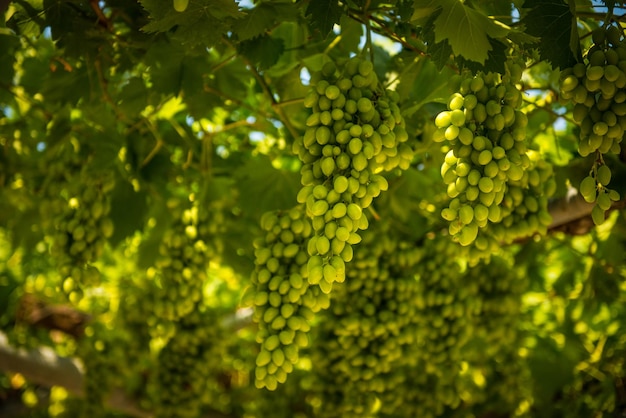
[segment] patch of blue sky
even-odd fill
[[[307,68],[303,67],[300,72],[300,78],[303,85],[307,86],[311,83],[310,82],[311,75]]]
[[[248,135],[251,142],[256,143],[264,141],[266,137],[266,133],[259,131],[250,131]]]
[[[250,0],[239,0],[238,3],[239,7],[242,8],[246,9],[250,9],[254,7],[254,3]]]
[[[512,7],[511,16],[513,24],[514,23],[518,23],[520,20],[520,13],[518,9],[513,6]]]

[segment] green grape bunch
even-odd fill
[[[181,209],[176,201],[172,201],[169,206],[176,218],[166,231],[159,247],[159,256],[154,267],[148,270],[148,275],[155,283],[158,290],[153,293],[153,313],[156,318],[165,322],[178,320],[193,311],[196,305],[201,299],[206,280],[210,261],[221,253],[223,245],[219,236],[223,223],[224,216],[223,212],[216,208],[208,207],[201,208],[197,202],[185,209]]]
[[[333,291],[333,305],[323,316],[317,330],[316,344],[310,349],[316,377],[314,390],[323,399],[318,415],[323,417],[370,416],[377,407],[383,412],[395,412],[398,406],[391,396],[403,382],[400,373],[415,342],[417,322],[419,318],[416,314],[417,283],[411,274],[415,266],[421,259],[412,246],[396,237],[385,222],[377,222],[363,233],[363,242],[355,249],[355,256],[347,272],[347,279]],[[381,406],[376,399],[387,398]]]
[[[475,284],[464,277],[465,262],[463,257],[459,257],[459,247],[444,235],[428,234],[413,248],[411,258],[420,261],[415,264],[412,272],[415,284],[414,313],[416,323],[415,334],[415,343],[411,344],[402,369],[406,383],[397,387],[395,391],[384,398],[386,403],[391,401],[398,404],[396,412],[384,416],[415,416],[433,418],[444,415],[444,410],[457,408],[463,403],[461,386],[464,378],[463,374],[468,352],[466,346],[473,336],[473,319],[480,307]]]
[[[368,228],[368,220],[363,211],[368,208],[379,194],[388,189],[387,180],[380,174],[386,171],[408,168],[413,157],[413,150],[408,143],[408,136],[398,103],[398,93],[384,89],[380,84],[371,62],[355,57],[338,63],[329,62],[324,65],[321,71],[312,75],[310,92],[305,96],[304,105],[312,110],[306,121],[306,132],[293,145],[294,152],[302,162],[301,175],[302,188],[297,197],[298,203],[305,204],[314,232],[308,242],[307,250],[310,256],[308,281],[312,284],[319,284],[324,292],[330,292],[334,282],[343,280],[342,276],[333,274],[328,266],[341,265],[350,261],[353,256],[352,246],[359,243],[361,238],[357,231]]]
[[[265,213],[261,219],[261,228],[264,235],[255,240],[255,269],[251,277],[252,284],[247,289],[242,298],[242,305],[254,307],[253,319],[260,325],[256,338],[261,347],[256,358],[255,383],[258,388],[276,389],[278,385],[285,382],[299,358],[299,350],[308,346],[312,320],[315,313],[330,306],[330,296],[321,290],[322,284],[310,284],[308,278],[309,270],[307,266],[310,258],[307,252],[307,242],[313,233],[313,229],[302,204],[287,211],[273,211]],[[338,275],[345,276],[344,265],[331,260],[331,264],[325,265],[321,274],[332,275],[333,279]]]
[[[447,152],[441,168],[441,174],[447,187],[447,193],[451,200],[447,208],[442,209],[442,217],[449,221],[449,234],[462,245],[467,246],[475,242],[480,228],[484,228],[490,223],[499,223],[502,219],[501,205],[507,190],[507,182],[521,180],[530,163],[527,155],[526,132],[528,118],[520,109],[522,97],[517,85],[523,69],[517,62],[509,62],[506,73],[502,75],[495,73],[463,73],[457,92],[451,95],[447,104],[447,110],[440,112],[435,119],[436,130],[433,137],[434,142],[442,142]]]
[[[420,263],[418,273],[418,295],[417,304],[418,314],[422,319],[419,334],[421,353],[429,367],[429,371],[438,374],[445,374],[445,368],[440,369],[438,365],[451,365],[462,356],[462,348],[472,334],[471,318],[478,309],[475,296],[476,288],[472,283],[463,280],[462,271],[462,265],[455,256],[456,250],[444,237],[426,238],[424,245],[423,263]],[[445,265],[445,269],[440,268]]]
[[[595,161],[591,170],[587,176],[582,180],[579,187],[579,191],[584,200],[589,203],[595,203],[591,213],[592,219],[596,225],[603,224],[605,217],[605,212],[611,208],[612,204],[621,198],[618,192],[607,187],[611,179],[612,175],[610,168],[601,161]]]
[[[501,204],[502,221],[498,223],[490,225],[487,232],[495,239],[491,240],[492,251],[494,246],[503,243],[509,244],[515,241],[532,235],[536,233],[545,235],[552,219],[548,209],[549,198],[555,193],[557,186],[552,165],[541,158],[540,153],[530,149],[527,153],[530,163],[523,176],[520,180],[507,182],[507,191]]]
[[[516,267],[513,259],[499,256],[490,258],[489,263],[482,262],[464,271],[464,279],[477,287],[474,298],[478,301],[478,309],[473,318],[473,330],[470,344],[472,348],[480,346],[480,350],[468,349],[468,362],[483,370],[487,384],[482,389],[485,399],[480,402],[484,405],[506,405],[507,410],[514,410],[522,403],[531,399],[531,389],[528,385],[528,370],[523,367],[524,360],[518,349],[524,336],[521,325],[523,304],[522,299],[529,286],[529,276]]]
[[[215,313],[203,308],[199,302],[190,313],[182,317],[176,324],[174,333],[159,353],[157,366],[148,386],[148,398],[155,407],[157,418],[174,417],[195,417],[202,416],[202,408],[215,401],[211,386],[211,381],[219,369],[219,359],[224,357],[224,346],[218,342],[225,338],[223,329],[215,325],[219,320]]]
[[[108,240],[114,233],[114,223],[110,217],[111,205],[110,195],[115,187],[115,178],[109,173],[95,172],[83,160],[89,158],[81,153],[80,145],[70,141],[49,150],[44,159],[40,168],[42,181],[38,188],[41,195],[40,211],[43,222],[43,230],[50,244],[50,252],[56,262],[61,278],[59,289],[72,303],[78,303],[84,295],[86,289],[100,285],[101,277],[99,270],[94,264],[102,255]]]
[[[594,152],[619,154],[621,143],[626,125],[626,59],[626,43],[621,29],[613,25],[596,29],[592,33],[593,44],[584,57],[584,61],[562,71],[560,77],[559,87],[561,99],[574,104],[573,119],[580,124],[579,153],[584,157]]]
[[[559,82],[560,97],[564,101],[573,103],[573,118],[580,127],[578,149],[581,156],[595,155],[595,160],[589,174],[580,183],[579,192],[586,201],[595,204],[592,210],[592,219],[597,226],[604,221],[606,212],[620,197],[618,192],[607,187],[611,177],[611,170],[604,162],[604,154],[620,154],[621,144],[626,128],[626,41],[621,27],[614,25],[606,25],[596,29],[592,33],[593,44],[584,57],[584,61],[562,71]]]
[[[52,255],[57,259],[59,271],[63,279],[61,290],[68,296],[72,302],[76,302],[81,298],[85,288],[100,285],[100,272],[92,263],[99,259],[103,252],[107,241],[113,234],[114,226],[109,214],[110,210],[110,200],[108,196],[114,185],[113,180],[90,179],[85,180],[76,187],[71,188],[72,192],[68,193],[67,199],[62,199],[58,207],[62,208],[56,218],[51,250]]]

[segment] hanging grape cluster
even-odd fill
[[[537,233],[544,234],[552,221],[547,208],[548,198],[555,192],[556,183],[553,178],[551,165],[540,158],[538,153],[528,147],[526,137],[527,116],[520,110],[522,99],[517,86],[521,76],[522,66],[518,62],[507,62],[507,72],[503,75],[492,73],[464,74],[457,91],[450,97],[447,110],[439,113],[435,121],[437,128],[434,134],[434,140],[444,142],[447,153],[441,168],[441,175],[448,186],[447,193],[451,200],[441,213],[443,218],[449,222],[449,233],[454,239],[467,248],[467,257],[473,264],[497,252],[503,243],[509,243]]]
[[[85,398],[81,405],[81,416],[100,417],[107,416],[105,401],[111,396],[113,391],[126,389],[128,385],[138,374],[137,363],[133,363],[129,352],[133,352],[131,347],[133,336],[128,334],[122,329],[112,329],[100,322],[93,322],[86,330],[86,336],[78,341],[77,352],[82,360],[85,371],[84,389],[85,393]]]
[[[363,241],[355,251],[355,256],[348,269],[346,282],[338,286],[333,293],[333,305],[322,317],[311,359],[316,377],[316,391],[322,399],[319,417],[369,416],[379,408],[383,411],[392,412],[399,406],[392,396],[388,401],[380,403],[380,399],[393,393],[399,385],[405,384],[401,372],[411,348],[415,343],[417,314],[414,301],[417,296],[417,283],[410,273],[420,259],[411,246],[403,246],[404,242],[396,241],[386,225],[378,223],[363,233]]]
[[[511,243],[518,239],[529,236],[534,233],[545,234],[552,221],[548,208],[548,200],[556,190],[556,183],[552,165],[542,159],[538,152],[530,150],[526,154],[529,159],[529,165],[521,179],[516,181],[509,181],[505,195],[501,205],[502,221],[489,226],[489,230],[499,243]]]
[[[592,210],[592,218],[597,225],[604,221],[605,213],[620,196],[616,191],[606,187],[611,179],[611,170],[604,162],[604,154],[620,154],[621,143],[626,127],[626,44],[621,27],[608,25],[592,31],[593,44],[586,54],[584,61],[562,71],[559,85],[561,98],[574,104],[573,117],[580,127],[578,150],[581,156],[595,155],[595,159],[589,174],[580,183],[579,192],[588,203],[596,203]]]
[[[500,207],[501,218],[500,222],[490,224],[480,230],[474,244],[468,247],[467,257],[472,264],[482,260],[486,260],[493,254],[498,253],[502,244],[509,244],[534,234],[545,234],[552,221],[548,208],[548,200],[556,190],[556,184],[552,165],[542,159],[536,151],[528,150],[526,154],[530,165],[524,171],[522,178],[516,181],[509,180]]]
[[[472,334],[472,317],[478,310],[475,285],[465,280],[462,274],[463,265],[457,256],[458,252],[445,237],[432,237],[426,236],[422,245],[424,259],[418,266],[418,313],[421,325],[418,331],[418,347],[416,351],[426,374],[431,374],[438,388],[438,398],[433,400],[433,410],[438,410],[444,406],[457,407],[460,401],[455,385],[461,370],[461,362],[464,358],[463,348]]]
[[[287,211],[267,212],[262,216],[261,227],[265,235],[255,240],[255,270],[252,275],[252,286],[247,289],[242,301],[244,305],[254,306],[254,320],[260,324],[256,340],[262,345],[256,359],[255,382],[257,387],[275,390],[279,383],[284,383],[299,357],[299,349],[308,346],[309,342],[310,321],[315,313],[330,306],[330,296],[321,290],[321,285],[309,283],[307,265],[310,259],[306,249],[307,243],[314,232],[301,204]],[[346,275],[342,264],[330,264],[324,267],[326,271],[332,267],[334,274]]]
[[[157,418],[164,417],[195,417],[202,416],[202,410],[203,406],[210,404],[210,379],[214,378],[213,370],[218,370],[223,354],[224,346],[219,343],[224,337],[218,323],[220,318],[205,310],[198,304],[186,315],[180,319],[172,336],[159,353],[155,378],[149,389],[155,408]]]
[[[307,128],[304,135],[294,143],[294,152],[302,160],[301,181],[303,186],[298,195],[298,202],[306,205],[307,214],[312,218],[313,235],[309,238],[307,249],[310,256],[308,280],[310,284],[318,284],[324,292],[329,293],[334,282],[344,279],[334,268],[350,261],[353,256],[352,246],[361,240],[357,230],[367,229],[368,221],[363,212],[381,192],[388,189],[387,180],[379,173],[397,168],[407,169],[413,157],[413,150],[407,143],[408,137],[398,104],[398,95],[381,87],[371,62],[355,57],[337,65],[332,62],[325,64],[321,72],[313,74],[310,92],[306,95],[304,103],[312,112],[306,121]]]
[[[201,299],[203,290],[207,277],[207,272],[210,260],[221,252],[221,242],[218,237],[223,220],[222,212],[199,207],[197,203],[185,209],[181,209],[178,202],[172,201],[170,205],[175,218],[174,223],[166,230],[159,248],[159,257],[154,268],[148,270],[148,275],[155,283],[158,291],[154,292],[153,308],[155,317],[167,321],[175,321],[190,313]]]
[[[522,297],[528,287],[528,277],[516,269],[513,261],[495,255],[488,263],[482,262],[466,271],[463,279],[476,286],[476,298],[479,302],[479,308],[473,319],[473,330],[471,340],[468,344],[470,356],[466,358],[474,369],[481,370],[485,381],[484,389],[475,395],[476,402],[480,402],[480,407],[491,411],[496,410],[509,411],[516,410],[523,403],[529,403],[532,399],[532,389],[529,384],[530,380],[529,371],[519,350],[523,336],[519,325],[522,312]]]
[[[46,177],[42,187],[45,195],[41,208],[44,219],[52,217],[52,222],[48,227],[51,238],[51,254],[55,258],[62,279],[61,290],[74,303],[78,302],[82,297],[86,288],[100,284],[100,272],[92,263],[101,256],[108,238],[113,234],[114,226],[109,214],[111,209],[109,196],[115,185],[114,178],[104,173],[97,174],[89,172],[88,167],[81,164],[81,156],[70,143],[60,149],[44,166]]]
[[[462,245],[467,246],[475,241],[479,230],[486,227],[489,222],[496,223],[502,220],[501,206],[509,181],[520,181],[529,164],[526,141],[526,127],[528,120],[525,114],[518,109],[522,103],[522,96],[516,85],[521,76],[521,67],[516,63],[509,63],[509,70],[502,76],[493,72],[463,75],[458,91],[450,97],[446,110],[436,116],[435,123],[438,129],[434,132],[434,141],[445,142],[448,149],[441,171],[444,182],[448,185],[447,192],[451,200],[448,207],[442,210],[442,217],[450,222],[450,234]]]

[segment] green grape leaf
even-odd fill
[[[351,51],[358,50],[359,44],[363,38],[363,25],[346,15],[342,15],[340,19],[341,37],[340,41],[337,47],[342,54],[349,55]]]
[[[435,34],[435,42],[439,43],[445,40],[449,43],[455,55],[460,55],[469,60],[484,64],[488,57],[488,53],[493,48],[488,38],[505,38],[509,31],[508,27],[457,0],[414,0],[415,12],[412,20],[418,20],[430,15],[440,8],[440,13],[434,22]]]
[[[276,39],[268,35],[265,35],[240,43],[238,48],[240,53],[247,57],[253,64],[257,65],[259,69],[268,69],[277,62],[284,50],[284,41],[281,39]]]
[[[275,17],[276,11],[272,5],[268,3],[260,3],[255,8],[248,11],[245,17],[237,21],[237,22],[233,27],[233,32],[236,33],[239,40],[244,41],[265,34],[275,23]]]
[[[157,203],[151,203],[149,215],[154,226],[144,233],[143,238],[138,250],[137,265],[140,268],[148,268],[154,266],[159,253],[159,248],[163,240],[163,236],[170,225],[172,221],[172,216],[165,204]]]
[[[9,28],[13,29],[17,33],[29,37],[35,37],[39,36],[42,30],[47,25],[41,10],[44,8],[42,0],[35,0],[37,1],[21,2],[13,2],[14,12],[6,23]]]
[[[605,266],[601,266],[599,263],[595,263],[590,271],[588,279],[594,295],[595,300],[599,302],[614,303],[618,303],[620,296],[620,285],[623,280],[620,275]],[[621,250],[621,257],[618,262],[623,261],[623,247],[618,244],[616,248]],[[605,251],[601,254],[606,254],[607,248],[601,248]],[[610,254],[610,251],[607,256],[613,256],[616,254]],[[612,243],[617,244],[617,242]]]
[[[148,100],[148,90],[142,78],[138,77],[132,77],[122,89],[119,96],[120,97],[119,108],[124,114],[133,115],[138,114],[146,107]]]
[[[537,393],[542,395],[543,400],[551,399],[557,391],[571,380],[574,374],[574,369],[580,358],[580,352],[574,348],[569,340],[564,348],[555,347],[556,343],[550,339],[542,338],[537,340],[537,344],[528,360],[529,368],[534,378],[533,380],[538,384]]]
[[[311,17],[311,26],[314,30],[318,30],[324,39],[331,31],[334,25],[339,23],[343,11],[338,1],[336,0],[316,0],[310,2],[306,10],[306,15]]]
[[[487,72],[491,71],[504,74],[505,70],[505,63],[507,59],[506,52],[508,48],[506,45],[499,41],[494,39],[490,39],[490,43],[492,47],[488,54],[488,58],[484,64],[485,65],[480,65],[473,61],[463,59],[463,57],[458,57],[457,61],[459,61],[461,66],[469,69],[474,72],[483,71]]]
[[[447,68],[442,71],[435,64],[432,60],[421,58],[415,61],[407,68],[403,70],[403,76],[400,80],[397,90],[400,95],[401,101],[406,103],[402,111],[405,118],[410,117],[425,104],[431,102],[443,102],[449,97],[450,93],[447,89],[450,77],[453,75],[451,70]]]
[[[215,45],[230,28],[234,20],[241,18],[246,15],[238,7],[234,0],[214,0],[210,6],[199,0],[191,1],[184,12],[179,12],[174,9],[170,0],[142,0],[141,4],[150,15],[151,21],[141,29],[149,33],[167,32],[175,28],[175,35],[184,45],[193,46],[200,44],[209,47]]]
[[[4,270],[4,267],[0,272],[0,310],[5,313],[14,312],[15,307],[10,305],[16,304],[14,292],[19,291],[22,284],[14,275],[11,270]],[[4,327],[11,319],[6,314],[2,316],[0,324]]]
[[[41,215],[40,208],[31,206],[24,210],[17,212],[15,218],[10,220],[10,229],[15,232],[11,236],[11,246],[14,248],[22,247],[24,251],[24,257],[30,259],[37,255],[36,246],[42,240],[41,227],[33,228],[33,219],[40,219]],[[2,195],[2,199],[13,198],[6,195]],[[14,198],[19,197],[18,193],[11,193]]]
[[[18,47],[20,42],[18,37],[12,35],[0,34],[0,80],[13,80],[14,68],[13,66],[15,59],[14,49]]]
[[[259,156],[246,160],[242,167],[237,170],[235,175],[240,192],[240,206],[250,210],[254,210],[254,216],[260,217],[264,212],[272,210],[290,208],[295,204],[297,193],[301,187],[299,173],[275,168],[267,157]]]
[[[293,3],[273,2],[262,2],[257,4],[253,9],[246,10],[246,15],[234,23],[232,29],[240,41],[248,40],[267,33],[275,26],[283,22],[297,20],[298,10]]]
[[[424,40],[428,46],[427,52],[432,60],[435,64],[438,70],[442,69],[447,65],[448,65],[453,54],[453,52],[447,40],[444,40],[440,42],[435,42],[435,33],[434,22],[441,12],[441,9],[437,9],[430,15],[421,28],[421,32]]]
[[[399,0],[397,6],[397,13],[400,18],[402,22],[408,22],[411,18],[413,14],[414,8],[413,9],[414,4],[414,0]]]
[[[75,104],[85,96],[85,92],[91,91],[94,87],[90,79],[90,75],[88,69],[84,67],[78,67],[67,69],[60,66],[49,73],[49,77],[40,92],[50,102],[54,102]]]
[[[439,70],[443,69],[450,61],[450,59],[453,53],[451,48],[447,40],[443,40],[442,42],[429,44],[428,50],[427,51],[430,57],[433,61]]]
[[[526,33],[540,38],[538,46],[540,57],[551,62],[554,68],[567,68],[575,64],[580,57],[579,41],[576,23],[576,18],[567,4],[561,0],[526,0],[522,7],[529,10],[521,22],[526,28]]]
[[[138,230],[142,230],[144,226],[144,221],[148,210],[147,197],[147,193],[143,191],[136,192],[130,184],[126,182],[118,181],[111,197],[111,210],[109,215],[115,226],[113,235],[109,239],[109,243],[113,246],[119,244],[122,240],[131,235]]]
[[[152,89],[161,93],[169,93],[178,94],[183,87],[183,83],[191,83],[187,79],[193,72],[185,73],[191,68],[186,68],[187,62],[191,62],[192,67],[198,63],[193,60],[197,58],[193,56],[186,56],[185,51],[178,43],[155,42],[151,48],[147,51],[145,60],[149,67],[148,70],[152,85]]]

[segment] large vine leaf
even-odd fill
[[[490,51],[488,51],[488,57],[483,66],[479,65],[473,61],[460,59],[462,66],[467,68],[475,72],[482,70],[487,72],[492,71],[504,74],[505,68],[507,46],[498,40],[490,39],[490,43],[492,47]]]
[[[233,24],[233,31],[237,36],[240,41],[248,40],[265,34],[275,26],[282,22],[297,20],[299,11],[295,4],[280,1],[274,2],[266,2],[259,2],[253,9],[246,10],[246,15]]]
[[[445,40],[449,43],[454,54],[479,63],[484,64],[487,59],[492,48],[489,38],[503,38],[508,34],[509,30],[506,26],[457,0],[415,0],[415,12],[412,20],[419,20],[430,15],[438,10],[442,10],[434,22],[435,34],[435,42],[439,43]]]
[[[276,39],[270,36],[265,35],[243,42],[239,45],[239,52],[247,57],[253,64],[257,65],[259,69],[267,69],[277,62],[284,50],[284,43],[282,39]]]
[[[342,13],[342,9],[337,0],[316,0],[310,2],[306,10],[306,15],[311,17],[311,26],[314,30],[318,30],[324,38],[329,34],[335,24],[339,23]]]
[[[166,32],[175,28],[177,37],[185,44],[192,46],[200,44],[209,47],[217,43],[230,28],[234,21],[244,16],[244,12],[240,11],[235,0],[213,0],[211,6],[200,0],[191,0],[185,12],[178,12],[174,10],[169,0],[141,0],[142,5],[150,14],[152,21],[143,27],[144,31],[149,33]]]
[[[563,0],[526,0],[522,7],[529,10],[521,22],[526,26],[526,33],[540,38],[538,46],[540,57],[551,62],[554,68],[566,68],[575,64],[580,54],[578,34],[576,27],[576,19],[569,7]]]
[[[269,158],[260,155],[252,159],[248,159],[237,171],[235,175],[240,192],[240,203],[242,207],[253,210],[257,218],[266,211],[290,208],[296,203],[296,196],[301,186],[299,173],[274,168]]]

